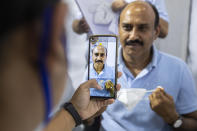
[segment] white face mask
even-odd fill
[[[146,89],[140,88],[125,88],[123,89],[119,89],[121,90],[117,92],[117,99],[126,106],[127,109],[131,111],[137,104],[138,103],[139,103],[147,92],[153,92],[156,89],[152,90],[148,90],[148,91]]]

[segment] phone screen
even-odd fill
[[[95,36],[90,36],[89,41],[89,58],[88,65],[88,79],[96,79],[98,83],[102,88],[102,90],[99,90],[94,88],[90,88],[90,94],[91,98],[116,98],[116,87],[115,89],[117,82],[117,37],[112,35],[93,35]]]

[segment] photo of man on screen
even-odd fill
[[[95,94],[97,97],[99,92],[99,96],[109,97],[113,97],[114,95],[114,82],[115,75],[113,67],[111,67],[106,64],[107,56],[107,48],[100,43],[99,45],[94,46],[94,48],[92,50],[92,63],[90,65],[90,79],[96,79],[100,86],[103,88],[102,93],[100,92],[102,91],[92,91],[92,94]]]

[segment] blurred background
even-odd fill
[[[158,39],[155,43],[158,49],[159,49],[164,52],[171,54],[180,58],[189,64],[190,67],[195,78],[196,84],[197,82],[197,56],[195,52],[197,52],[197,39],[195,36],[197,33],[197,1],[195,0],[165,0],[167,10],[169,17],[169,31],[168,36],[164,39]],[[78,17],[79,8],[77,6],[74,0],[66,0],[69,5],[69,10],[70,10],[67,21],[67,30],[68,46],[67,50],[69,65],[69,70],[68,72],[72,80],[73,86],[76,89],[79,85],[81,82],[83,77],[82,77],[85,70],[86,61],[85,57],[87,50],[88,46],[87,35],[85,34],[79,35],[73,32],[72,27],[72,21]]]
[[[168,36],[164,39],[158,39],[155,43],[158,49],[162,51],[178,57],[185,61],[189,66],[193,74],[197,86],[197,29],[197,0],[165,0],[167,10],[169,17],[169,31]],[[72,28],[72,24],[73,20],[77,18],[80,12],[74,0],[66,0],[69,6],[69,13],[66,26],[67,28],[67,40],[68,38],[67,52],[68,56],[67,56],[69,64],[68,73],[72,81],[73,89],[69,89],[73,91],[79,86],[83,79],[83,75],[85,71],[88,44],[87,35],[85,34],[79,35],[73,32]],[[79,128],[74,130],[80,130]]]

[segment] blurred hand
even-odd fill
[[[105,110],[107,105],[112,104],[114,101],[114,99],[101,100],[99,99],[91,99],[90,101],[90,93],[89,89],[92,88],[101,89],[99,90],[103,89],[100,87],[95,79],[92,79],[80,85],[80,86],[76,91],[71,100],[71,102],[78,112],[82,119],[83,120],[90,118],[91,119],[99,115]],[[118,91],[119,89],[120,91],[120,86],[118,83],[116,87]],[[118,77],[122,76],[121,75],[120,71],[118,74]]]
[[[159,38],[165,38],[168,34],[168,30],[169,26],[168,28],[169,25],[167,21],[161,18],[159,20],[159,27],[160,29]]]
[[[153,111],[154,111],[165,120],[168,124],[172,124],[177,120],[179,116],[177,112],[176,111],[175,105],[173,99],[173,97],[169,95],[165,92],[163,88],[157,88],[149,97],[150,101],[150,105]]]
[[[112,3],[111,7],[114,12],[117,12],[123,9],[127,4],[124,0],[114,0]]]
[[[107,106],[105,106],[103,107],[97,112],[92,116],[89,118],[83,121],[83,125],[84,124],[88,126],[91,126],[94,122],[95,119],[93,119],[99,116],[106,110]]]
[[[83,18],[79,20],[74,20],[72,24],[73,31],[79,34],[88,33],[90,29],[89,26],[84,18]]]

